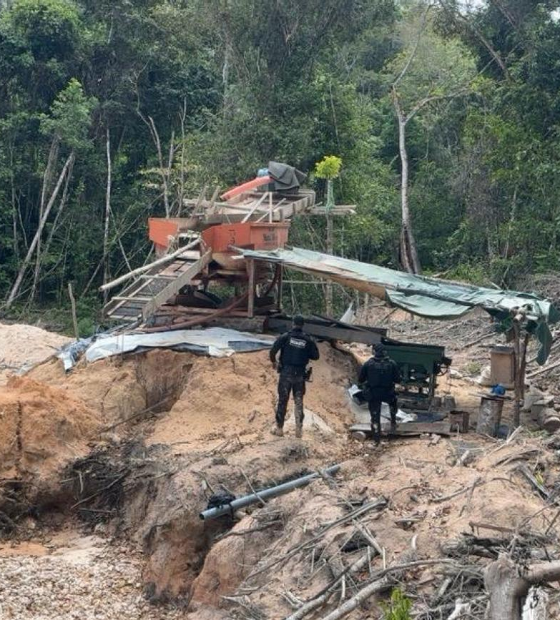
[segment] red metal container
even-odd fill
[[[237,270],[244,267],[244,261],[234,260],[234,256],[240,256],[232,249],[232,246],[245,249],[266,250],[272,250],[283,248],[287,242],[290,222],[266,223],[247,222],[234,224],[222,224],[210,227],[201,234],[206,245],[212,249],[212,258],[225,268]]]

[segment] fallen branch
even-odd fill
[[[342,571],[324,588],[311,599],[310,599],[299,609],[284,620],[300,620],[313,611],[327,602],[336,587],[347,575],[351,575],[360,571],[366,567],[370,560],[369,554],[365,553],[362,557]]]
[[[545,373],[558,367],[560,367],[560,361],[558,361],[554,363],[546,366],[538,370],[533,372],[526,375],[526,379],[531,379]]]
[[[474,340],[462,346],[463,349],[468,348],[477,344],[490,337],[491,336],[495,336],[496,332],[495,331],[491,331],[491,332],[486,333]]]
[[[337,526],[352,520],[376,508],[386,507],[388,501],[383,497],[361,507],[327,525],[315,536],[309,540],[294,547],[283,556],[266,565],[262,568],[252,573],[248,576],[247,580],[255,577],[267,571],[278,564],[286,561],[301,551],[319,541],[326,532]]]
[[[116,484],[120,482],[125,478],[127,474],[124,474],[114,479],[109,485],[104,487],[88,497],[81,500],[76,503],[71,507],[71,511],[72,510],[85,503],[97,497],[101,494],[110,489]]]
[[[478,522],[469,521],[469,526],[473,529],[485,529],[505,533],[522,536],[526,538],[532,538],[536,540],[540,540],[543,542],[547,542],[548,538],[541,534],[534,532],[521,530],[500,526]]]
[[[481,483],[481,479],[477,478],[473,483],[473,484],[458,491],[448,495],[438,498],[432,498],[430,501],[433,503],[441,503],[447,501],[456,497],[472,490],[477,487]]]
[[[343,618],[353,611],[369,598],[373,595],[388,589],[393,585],[393,580],[386,578],[371,583],[360,590],[359,593],[350,599],[331,613],[324,617],[322,620],[339,620]]]

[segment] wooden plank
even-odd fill
[[[174,276],[170,276],[158,274],[156,275],[144,275],[138,276],[141,278],[139,279],[154,280],[164,280],[169,281],[174,279]]]
[[[111,300],[127,301],[142,302],[146,302],[151,301],[152,297],[145,297],[125,296],[114,296]]]
[[[112,299],[103,309],[104,315],[113,318],[114,313],[127,303],[126,301],[118,301],[115,304]],[[137,281],[128,286],[123,290],[123,294],[129,296],[129,293],[137,293],[149,286],[150,281],[139,282]]]
[[[397,430],[393,432],[387,431],[385,433],[394,436],[407,436],[425,434],[434,434],[446,436],[451,435],[451,424],[448,422],[433,422],[429,423],[423,422],[411,422],[407,423],[401,423],[397,425]],[[354,424],[349,429],[351,433],[359,432],[371,434],[371,424]]]
[[[268,193],[270,197],[273,195],[266,191],[255,203],[251,210],[250,210],[242,221],[242,223],[246,223],[257,209],[258,209],[264,200]]]
[[[256,221],[258,224],[268,217],[270,222],[277,219],[276,217],[276,213],[280,208],[281,210],[282,205],[285,201],[285,199],[282,199],[272,210],[271,212],[267,212],[257,220]],[[278,219],[279,221],[283,218],[279,217]],[[282,211],[280,211],[280,216],[282,213]]]
[[[211,260],[212,252],[209,250],[196,261],[185,271],[180,274],[175,280],[171,282],[160,292],[151,299],[144,308],[142,314],[144,321],[154,314],[154,312],[168,300],[179,292],[179,290],[191,282],[196,275],[198,275]]]
[[[248,273],[249,271],[248,294],[248,317],[253,319],[254,313],[255,289],[256,288],[255,277],[255,262],[252,258],[247,261]]]

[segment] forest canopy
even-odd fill
[[[313,171],[326,155],[341,158],[340,173],[332,181],[337,204],[356,204],[357,215],[335,221],[335,254],[362,261],[512,288],[528,275],[560,268],[560,148],[560,26],[557,1],[505,0],[466,3],[455,0],[323,0],[266,2],[251,0],[0,0],[0,297],[4,310],[67,304],[66,283],[72,282],[83,311],[97,308],[99,284],[145,262],[150,250],[146,229],[148,216],[178,214],[185,197],[199,195],[203,187],[225,187],[250,178],[270,160],[284,161],[310,174],[309,182],[324,201],[327,182]],[[324,252],[324,221],[304,217],[293,226],[291,243]]]

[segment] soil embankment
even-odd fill
[[[285,618],[326,590],[330,593],[308,620],[322,617],[387,567],[406,565],[411,567],[390,575],[381,593],[347,616],[351,620],[380,617],[379,603],[397,583],[411,596],[420,618],[433,606],[449,616],[459,592],[473,600],[472,617],[482,618],[485,601],[482,571],[499,550],[514,547],[521,558],[556,559],[560,531],[554,503],[545,503],[522,470],[526,468],[545,489],[555,489],[560,472],[555,446],[525,431],[508,444],[471,434],[442,438],[431,436],[392,441],[376,450],[350,439],[346,429],[352,421],[345,390],[357,371],[351,355],[321,344],[321,362],[314,364],[314,382],[308,385],[304,440],[296,440],[291,421],[284,438],[271,437],[276,381],[265,352],[240,354],[219,360],[161,349],[79,366],[66,375],[57,360],[46,361],[23,378],[12,378],[0,398],[0,517],[0,529],[13,541],[0,548],[0,572],[13,587],[21,588],[21,570],[36,574],[50,587],[0,602],[8,618],[37,619],[37,608],[73,596],[63,582],[67,579],[80,592],[95,578],[106,588],[108,606],[87,594],[82,611],[95,607],[99,618],[209,619]],[[214,522],[201,522],[199,514],[213,494],[227,492],[239,496],[301,476],[336,462],[343,466],[333,479],[317,480],[305,488]],[[86,536],[96,533],[95,549],[78,568],[57,555],[60,528]],[[440,391],[453,395],[475,423],[476,387],[466,376],[443,377]],[[69,607],[60,613],[64,620],[73,617]],[[117,578],[107,571],[114,562]],[[482,539],[491,549],[478,547]]]

